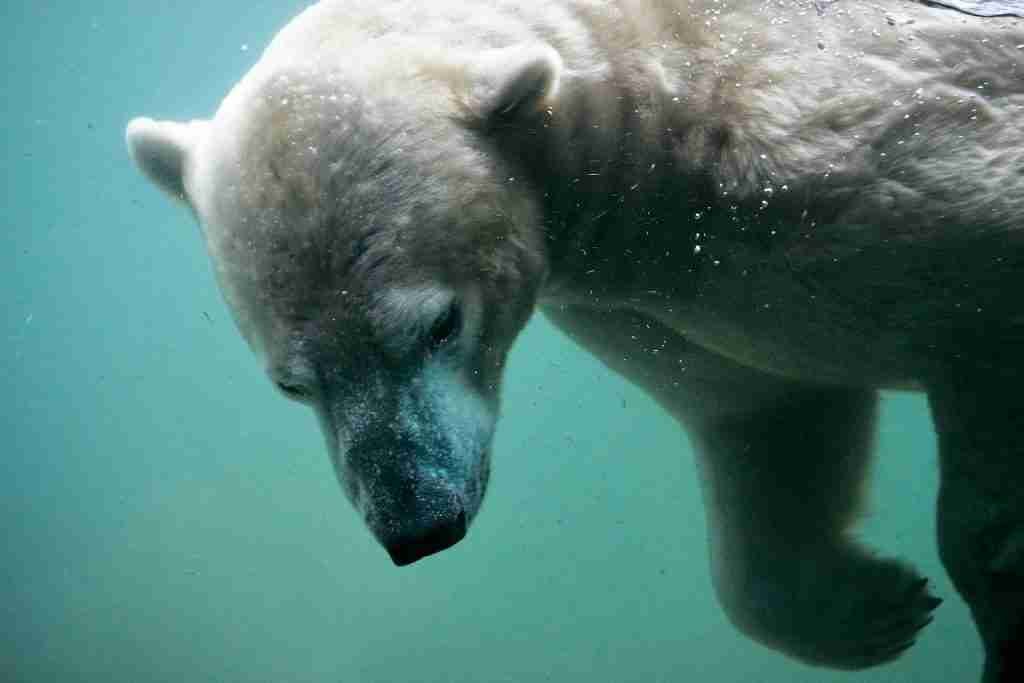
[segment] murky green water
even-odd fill
[[[538,318],[528,329],[510,361],[491,491],[471,535],[454,549],[407,568],[395,569],[341,496],[312,415],[276,397],[236,333],[219,298],[196,227],[184,210],[174,208],[135,172],[123,148],[123,126],[136,113],[179,119],[207,115],[300,2],[30,2],[16,0],[2,5],[5,97],[0,100],[5,220],[0,259],[4,454],[0,461],[0,523],[5,552],[0,567],[0,680],[21,683],[61,681],[178,683],[182,681],[399,683],[584,682],[935,682],[976,680],[981,652],[966,611],[941,570],[934,545],[935,444],[923,399],[895,394],[886,398],[866,539],[917,564],[947,600],[915,648],[895,664],[856,675],[810,669],[745,640],[728,625],[713,598],[708,574],[703,513],[690,448],[684,435],[647,397],[610,375]]]

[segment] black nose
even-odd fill
[[[392,560],[396,566],[405,566],[425,557],[439,552],[448,548],[459,542],[465,536],[467,528],[465,512],[461,510],[456,516],[424,528],[416,533],[403,535],[387,542],[386,548]]]

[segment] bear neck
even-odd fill
[[[578,23],[547,27],[546,39],[559,53],[564,63],[557,94],[552,105],[501,130],[496,137],[501,153],[516,174],[531,181],[542,210],[548,274],[539,294],[541,305],[568,303],[599,307],[659,311],[700,309],[710,292],[727,290],[756,271],[787,271],[787,253],[798,236],[791,228],[805,222],[808,196],[816,196],[816,186],[786,193],[786,182],[805,175],[803,165],[817,163],[786,151],[768,160],[762,137],[750,129],[755,116],[742,96],[751,89],[735,88],[751,65],[739,57],[724,60],[714,42],[718,37],[677,16],[659,16],[663,8],[655,3],[645,9],[646,22],[638,24],[612,14],[598,18],[579,11]],[[821,221],[837,208],[816,207],[814,212]],[[782,49],[784,36],[772,36],[772,50]],[[780,190],[767,202],[764,189],[773,185]],[[665,26],[671,26],[672,38],[665,40]],[[821,202],[839,204],[822,194]]]
[[[540,294],[541,303],[576,303],[610,308],[668,299],[683,302],[696,297],[706,266],[699,246],[721,228],[709,217],[721,215],[721,200],[703,163],[683,162],[679,152],[678,138],[696,134],[714,138],[716,131],[692,131],[695,125],[664,102],[671,97],[659,85],[657,63],[617,65],[610,61],[597,69],[573,69],[570,61],[560,87],[557,105],[539,113],[526,124],[501,134],[502,154],[520,175],[530,179],[541,204],[548,275]],[[665,220],[674,222],[672,229],[665,229]]]

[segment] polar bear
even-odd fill
[[[904,0],[863,3],[741,0],[497,1],[323,0],[287,24],[210,120],[179,123],[136,118],[126,132],[131,155],[148,178],[190,208],[202,226],[219,284],[241,331],[282,393],[315,409],[343,489],[396,564],[408,564],[462,540],[485,495],[503,364],[516,335],[537,308],[602,361],[650,393],[688,430],[697,446],[708,511],[714,587],[730,619],[745,634],[790,656],[828,667],[859,669],[892,660],[910,646],[938,603],[913,567],[874,555],[852,537],[869,461],[880,387],[926,391],[940,442],[939,540],[943,562],[971,609],[986,649],[985,682],[1015,680],[1024,670],[1024,465],[1019,395],[1024,327],[1019,290],[1024,284],[1024,28],[1017,19],[979,19]]]

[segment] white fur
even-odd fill
[[[944,476],[940,515],[942,557],[981,626],[988,654],[987,683],[1012,669],[1024,627],[1019,541],[1024,524],[1017,413],[1003,377],[1024,378],[1019,356],[1024,172],[1024,30],[1016,19],[973,19],[906,0],[872,2],[623,0],[619,1],[323,0],[286,25],[208,123],[131,122],[126,136],[135,162],[163,190],[190,203],[202,223],[224,293],[246,338],[270,360],[298,353],[326,379],[318,409],[338,468],[366,518],[402,525],[385,506],[414,490],[446,498],[431,511],[480,507],[504,357],[535,303],[606,364],[646,389],[689,430],[701,452],[716,590],[733,623],[753,638],[808,663],[859,669],[892,660],[911,644],[936,604],[912,567],[875,556],[851,540],[867,471],[878,386],[916,386],[927,390],[937,408]],[[464,305],[465,325],[454,354],[414,354],[423,334],[454,295]],[[324,273],[317,264],[345,254],[350,241],[371,250],[376,269]],[[361,439],[379,449],[379,457],[349,458]],[[334,290],[360,291],[347,305]],[[992,578],[1015,581],[1010,592]]]

